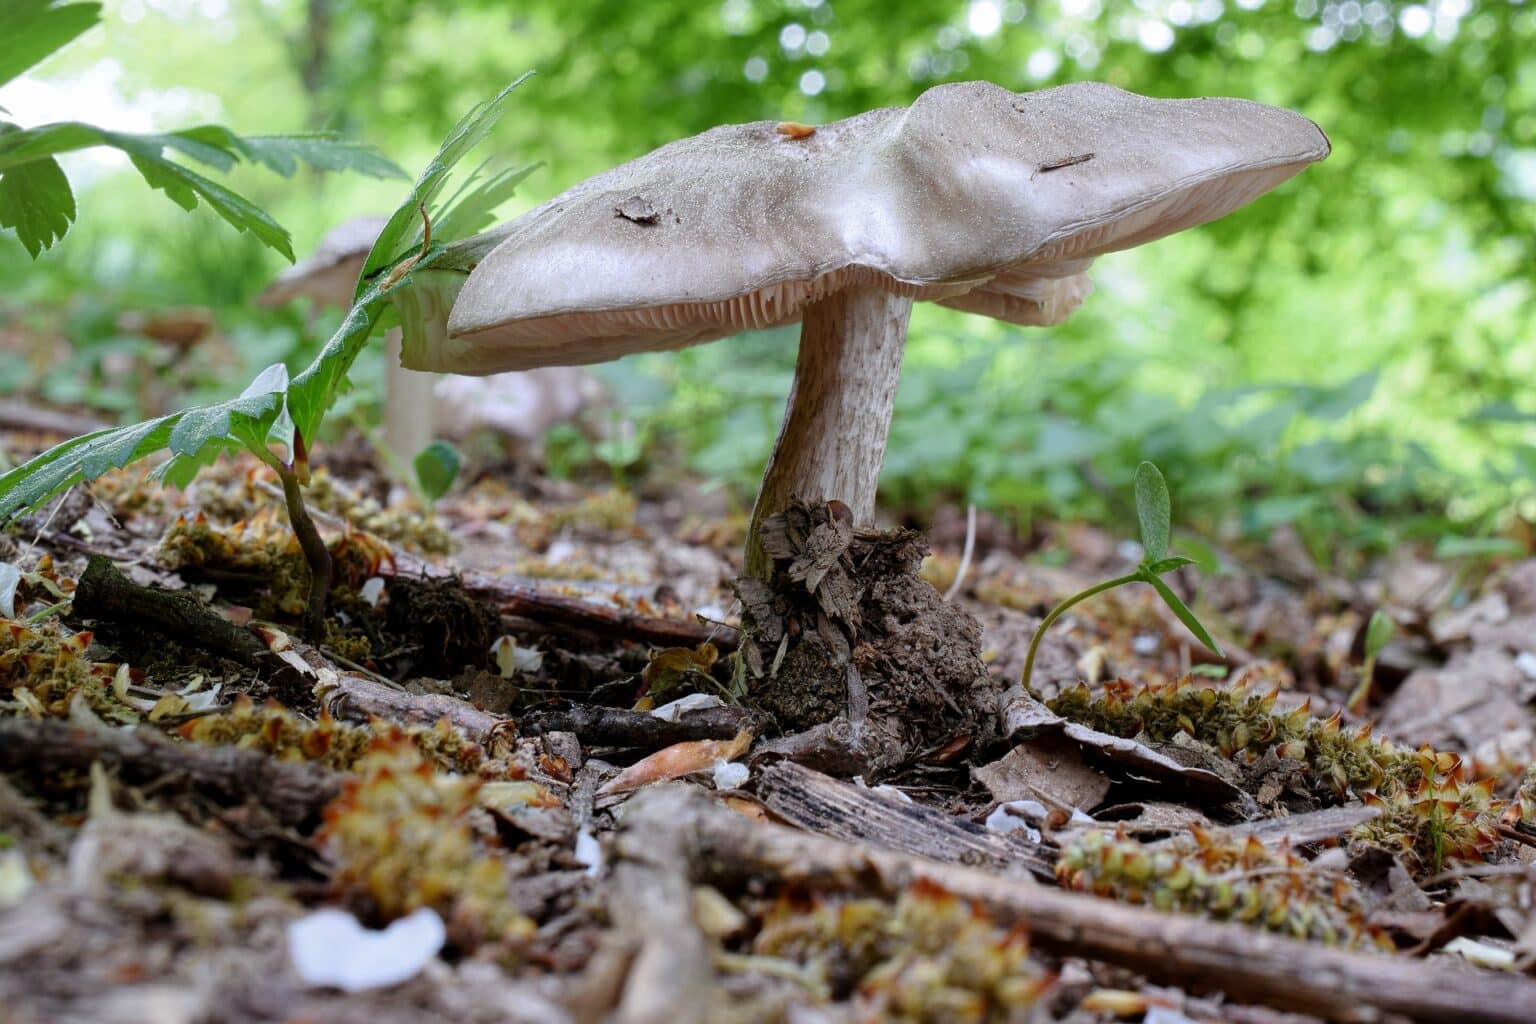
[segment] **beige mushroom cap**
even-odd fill
[[[1086,270],[1096,255],[1140,244],[1221,216],[1269,190],[1329,152],[1329,141],[1313,122],[1286,110],[1235,99],[1154,100],[1091,82],[1018,95],[984,81],[934,87],[907,108],[880,109],[811,130],[770,122],[725,126],[676,142],[580,184],[499,230],[501,239],[465,281],[449,316],[447,339],[406,356],[419,368],[471,373],[610,360],[632,352],[676,348],[755,328],[794,323],[807,304],[852,283],[880,283],[893,291],[1018,323],[1053,323],[1070,314],[1090,291]]]

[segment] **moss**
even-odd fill
[[[1276,693],[1258,694],[1244,687],[1205,688],[1186,680],[1137,688],[1121,679],[1106,685],[1104,695],[1096,698],[1081,684],[1048,702],[1059,715],[1115,735],[1166,743],[1183,734],[1216,749],[1224,756],[1251,764],[1267,753],[1302,763],[1316,795],[1335,804],[1353,794],[1382,809],[1383,815],[1353,831],[1351,838],[1396,852],[1418,874],[1438,872],[1447,861],[1480,860],[1497,842],[1497,811],[1490,782],[1470,780],[1459,756],[1426,748],[1407,749],[1371,735],[1370,727],[1343,729],[1338,715],[1320,720],[1311,715],[1308,703],[1290,712],[1276,712]]]
[[[999,926],[981,909],[931,884],[920,883],[901,895],[893,906],[876,900],[779,900],[765,914],[751,948],[754,955],[789,960],[803,966],[806,982],[829,998],[856,1000],[859,1018],[906,1022],[999,1022],[1016,1020],[1048,990],[1053,978],[1031,960],[1024,931]]]
[[[0,618],[0,709],[13,715],[66,718],[75,699],[81,700],[100,718],[118,724],[132,724],[141,720],[138,710],[119,699],[114,692],[114,679],[129,667],[91,661],[86,655],[92,639],[91,632],[68,634],[55,622],[35,627]]]
[[[1325,875],[1287,849],[1271,850],[1254,838],[1217,837],[1197,829],[1192,835],[1149,847],[1123,835],[1096,829],[1078,834],[1062,849],[1055,872],[1064,886],[1129,903],[1239,923],[1297,938],[1333,945],[1393,948],[1383,934],[1365,925],[1360,893],[1347,878]]]
[[[381,738],[401,740],[414,746],[419,753],[441,769],[465,773],[482,773],[499,778],[509,777],[507,768],[489,759],[482,748],[444,720],[431,727],[397,725],[376,720],[365,726],[341,723],[322,712],[318,719],[308,720],[271,701],[259,708],[246,695],[240,695],[229,712],[203,716],[181,727],[180,736],[191,742],[215,745],[230,745],[262,752],[282,761],[308,761],[341,771],[353,771]]]
[[[357,774],[324,812],[324,822],[317,839],[333,866],[331,884],[335,895],[370,918],[387,922],[425,906],[436,910],[445,918],[458,946],[528,938],[535,926],[508,902],[506,868],[487,840],[482,840],[471,826],[470,814],[478,805],[479,779],[436,772],[415,744],[401,734],[377,738],[354,767]]]

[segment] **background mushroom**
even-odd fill
[[[474,271],[423,276],[438,308],[454,297],[446,327],[407,323],[403,360],[410,367],[470,374],[611,359],[633,352],[677,348],[756,328],[802,322],[801,346],[786,415],[755,506],[746,567],[751,576],[770,572],[758,539],[761,520],[784,509],[791,498],[843,500],[858,525],[871,520],[912,302],[929,300],[1020,324],[1050,324],[1069,316],[1091,289],[1085,272],[1093,259],[1219,217],[1265,192],[1327,154],[1330,145],[1315,124],[1289,111],[1234,99],[1158,100],[1087,82],[1023,95],[978,81],[933,87],[907,108],[884,108],[821,127],[769,122],[725,126],[668,145],[581,184],[464,248]]]
[[[485,428],[537,452],[550,426],[575,419],[584,409],[603,400],[602,387],[590,373],[574,367],[554,366],[528,372],[502,374],[483,380],[450,375],[438,377],[401,366],[401,331],[395,327],[386,332],[386,376],[383,409],[384,443],[395,456],[408,460],[438,436],[462,439]],[[347,220],[326,234],[310,257],[287,269],[259,297],[260,304],[274,308],[305,296],[318,305],[349,308],[368,252],[385,223],[385,218],[366,216]]]

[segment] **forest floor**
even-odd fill
[[[1140,551],[1099,529],[1063,524],[1021,542],[1003,524],[947,509],[932,532],[923,597],[959,626],[892,619],[878,651],[854,637],[851,662],[869,668],[981,629],[964,695],[904,694],[888,750],[862,778],[827,751],[849,721],[789,730],[751,698],[733,587],[746,522],[711,494],[657,480],[630,492],[553,482],[522,471],[484,474],[424,516],[388,488],[363,448],[324,451],[309,497],[337,567],[327,636],[313,644],[300,631],[306,573],[274,480],[254,460],[219,463],[183,495],[123,472],[71,493],[1,534],[0,631],[0,1019],[11,1022],[795,1021],[1536,1021],[1536,571],[1536,561],[1445,563],[1405,551],[1347,579],[1322,568],[1289,533],[1256,550],[1224,553],[1221,573],[1169,577],[1226,648],[1221,660],[1202,650],[1148,587],[1124,587],[1077,606],[1047,634],[1029,693],[1017,682],[1041,615],[1063,597],[1134,567]],[[1397,628],[1373,662],[1374,693],[1363,715],[1342,710],[1367,661],[1367,622],[1381,608]],[[783,637],[753,664],[772,675],[790,644],[828,622],[779,593]],[[846,538],[822,566],[847,576],[869,619],[874,590]],[[40,448],[42,436],[0,434],[13,458]],[[851,691],[840,673],[822,681],[835,709]]]

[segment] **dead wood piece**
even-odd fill
[[[1281,845],[1300,846],[1338,837],[1381,814],[1379,807],[1347,806],[1321,809],[1279,818],[1270,818],[1229,827],[1226,831],[1238,836],[1254,835],[1267,847],[1277,847]]]
[[[176,639],[249,664],[257,663],[267,652],[265,644],[251,632],[226,619],[193,592],[161,590],[133,583],[106,558],[92,554],[78,584],[73,600],[74,612],[86,618],[149,626]]]
[[[376,717],[394,721],[431,725],[444,718],[476,742],[484,743],[498,727],[504,726],[509,720],[479,710],[462,700],[446,694],[413,694],[363,676],[349,673],[327,672],[316,690],[316,697],[333,716],[340,719],[361,720]]]
[[[957,818],[925,806],[849,784],[789,761],[766,766],[760,773],[757,792],[764,805],[777,816],[804,830],[837,839],[949,863],[983,866],[1007,874],[1031,874],[1050,881],[1054,878],[1051,864],[1034,849],[961,818]]]
[[[737,707],[704,708],[684,713],[674,723],[648,713],[596,705],[559,702],[534,708],[517,719],[519,735],[530,736],[560,732],[574,734],[585,745],[657,749],[686,741],[732,738],[744,729],[756,734],[762,731],[767,718],[760,713]]]
[[[124,731],[85,728],[58,721],[0,720],[0,772],[25,773],[30,778],[62,772],[85,772],[98,761],[131,784],[180,785],[225,804],[241,804],[253,798],[285,825],[299,826],[317,820],[324,806],[340,792],[342,776],[312,765],[279,762],[253,750],[174,743],[147,729]]]
[[[1440,962],[1343,951],[1236,925],[1153,911],[961,867],[800,833],[782,826],[753,824],[688,786],[659,786],[636,795],[627,808],[616,849],[621,858],[641,859],[647,850],[681,845],[694,881],[726,884],[768,880],[807,890],[847,892],[892,899],[921,879],[977,904],[1001,923],[1027,926],[1032,942],[1046,949],[1130,967],[1157,981],[1182,985],[1197,991],[1221,990],[1236,999],[1348,1022],[1379,1021],[1385,1012],[1442,1024],[1529,1024],[1536,1021],[1536,980]]]
[[[610,909],[619,935],[633,951],[619,1004],[610,1019],[617,1024],[703,1024],[712,1019],[717,1000],[709,943],[694,917],[694,900],[687,874],[689,866],[683,844],[684,832],[659,833],[660,842],[643,852],[635,851],[622,863],[616,864],[610,879]]]
[[[526,586],[478,573],[454,573],[399,552],[394,573],[426,576],[433,578],[457,576],[468,593],[495,606],[503,617],[521,618],[552,627],[599,634],[662,647],[694,647],[709,641],[722,651],[734,650],[739,642],[739,630],[726,625],[662,618],[567,596],[551,594]],[[389,574],[387,565],[382,571]]]

